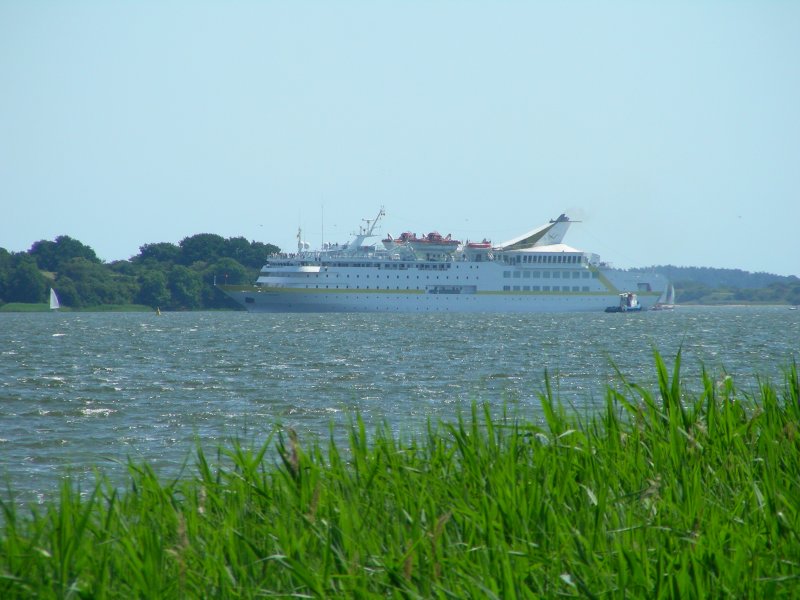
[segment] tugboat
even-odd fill
[[[605,312],[611,313],[638,312],[642,310],[642,306],[639,302],[636,294],[632,292],[627,292],[619,294],[619,304],[615,306],[606,307]]]

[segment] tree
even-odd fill
[[[249,272],[240,263],[233,259],[229,258],[222,258],[206,269],[204,273],[206,281],[215,281],[219,284],[224,284],[239,285],[249,283],[251,278]]]
[[[266,262],[269,257],[280,252],[280,248],[272,244],[266,244],[253,241],[250,245],[250,252],[246,260],[239,261],[246,267],[254,269],[260,269]]]
[[[180,263],[184,265],[191,265],[197,262],[211,263],[223,256],[225,245],[225,240],[221,235],[204,233],[185,238],[179,243],[180,247]]]
[[[796,305],[800,305],[800,283],[795,283],[791,285],[787,295],[787,299],[790,304]]]
[[[12,267],[12,255],[4,248],[0,248],[0,304],[6,301],[7,287],[10,274]]]
[[[92,306],[106,304],[126,304],[132,302],[135,291],[135,281],[132,277],[116,276],[104,265],[94,263],[82,257],[76,257],[62,264],[58,275],[57,282],[64,276],[74,282],[78,298],[79,306]]]
[[[151,244],[146,244],[140,247],[140,253],[138,259],[144,261],[151,260],[163,263],[176,263],[180,257],[181,250],[177,245],[170,243],[153,243]]]
[[[60,303],[65,306],[75,307],[77,308],[85,305],[82,303],[74,281],[70,278],[66,276],[59,276],[54,285],[57,291]]]
[[[10,302],[16,302],[39,303],[45,301],[48,286],[47,281],[38,268],[34,260],[24,254],[16,266],[11,272],[9,276],[6,291],[6,300]]]
[[[92,248],[66,235],[61,235],[56,238],[54,242],[43,240],[34,243],[28,253],[31,257],[35,259],[40,269],[48,271],[58,271],[61,264],[74,258],[82,258],[92,263],[100,264],[101,262]]]
[[[136,299],[138,303],[150,306],[156,308],[169,305],[171,298],[170,292],[166,275],[162,271],[154,270],[148,270],[138,276],[139,290]]]
[[[186,308],[190,309],[197,308],[201,305],[201,297],[202,281],[199,275],[186,267],[177,265],[170,270],[168,285],[172,298],[172,302],[171,306],[174,308]]]

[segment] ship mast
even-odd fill
[[[355,236],[353,240],[348,244],[347,248],[350,250],[356,250],[360,248],[365,239],[373,236],[373,232],[378,222],[382,216],[385,216],[385,211],[382,206],[378,213],[374,219],[361,219],[367,224],[359,227],[359,232]]]

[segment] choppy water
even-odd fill
[[[282,315],[235,313],[114,313],[0,314],[0,478],[25,496],[42,500],[53,494],[62,475],[85,476],[95,465],[112,474],[122,472],[127,457],[151,462],[160,473],[174,473],[199,443],[210,450],[236,436],[249,440],[264,440],[276,423],[295,428],[302,438],[328,434],[330,424],[341,434],[355,410],[373,427],[385,419],[395,431],[414,433],[429,419],[451,420],[473,401],[489,402],[498,413],[504,406],[535,419],[540,417],[540,394],[546,369],[560,398],[582,411],[602,404],[605,385],[618,385],[614,364],[633,381],[652,385],[655,377],[651,350],[656,346],[671,365],[678,348],[683,347],[684,377],[692,383],[702,363],[713,373],[731,373],[740,389],[755,387],[755,373],[780,382],[786,367],[798,357],[800,313],[783,307],[679,308],[673,312],[635,314],[483,315],[434,314]]]

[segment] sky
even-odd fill
[[[384,206],[380,235],[436,231],[461,239],[504,241],[566,213],[575,222],[564,241],[623,268],[668,264],[800,275],[800,1],[627,2],[471,0],[453,1],[95,1],[0,0],[0,247],[19,253],[37,241],[67,235],[91,246],[103,261],[129,259],[146,243],[174,242],[201,232],[245,238],[295,250],[298,226],[311,246],[342,241]]]

